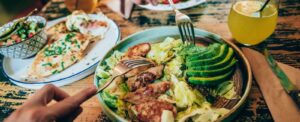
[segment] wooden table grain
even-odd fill
[[[300,3],[296,0],[281,0],[279,14],[277,29],[271,37],[267,39],[268,47],[272,55],[279,61],[288,64],[297,68],[300,68]],[[227,26],[227,18],[231,5],[230,0],[207,0],[207,2],[201,5],[188,9],[182,11],[189,15],[193,21],[195,26],[220,35],[225,39],[230,39],[232,38]],[[175,20],[173,12],[166,12],[150,11],[139,7],[135,7],[132,16],[129,20],[124,19],[109,9],[104,5],[100,3],[99,7],[103,12],[106,15],[117,23],[120,28],[122,34],[122,38],[126,37],[131,34],[141,31],[148,28],[169,25],[175,25]],[[32,90],[19,87],[11,83],[0,73],[0,121],[1,121],[22,104],[31,94],[35,93],[35,90]],[[252,86],[251,91],[245,106],[234,121],[273,121],[272,117],[259,89],[255,81]],[[101,107],[96,97],[94,97],[82,104],[83,112],[75,121],[82,122],[109,121],[101,111]],[[51,0],[42,11],[41,15],[47,18],[49,21],[70,14],[63,3],[63,0]],[[73,83],[62,87],[61,88],[71,95],[79,91],[81,89],[93,85],[93,75]],[[2,64],[1,59],[0,62]]]

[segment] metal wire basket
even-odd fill
[[[6,46],[4,46],[0,47],[0,54],[1,54],[6,57],[16,58],[25,59],[23,58],[28,58],[33,56],[37,53],[44,47],[47,42],[47,36],[45,32],[45,27],[44,27],[32,37],[18,43]],[[46,25],[46,19],[40,16],[31,16],[25,21],[32,21],[42,23],[45,25]],[[2,33],[12,26],[13,26],[13,23],[18,20],[15,20],[6,24],[0,28],[0,33]]]

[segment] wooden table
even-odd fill
[[[268,40],[269,48],[272,54],[275,58],[277,60],[300,69],[300,4],[295,0],[281,0],[278,23],[276,31]],[[182,11],[189,15],[195,23],[194,24],[197,28],[201,28],[220,35],[226,39],[231,39],[231,35],[227,26],[227,16],[231,6],[230,0],[207,0],[208,2],[199,6]],[[99,7],[107,16],[115,21],[119,25],[122,34],[122,38],[145,29],[158,26],[171,25],[175,25],[174,13],[170,12],[163,12],[151,11],[136,7],[135,8],[130,20],[127,20],[116,14],[109,9],[104,5],[100,3]],[[19,87],[11,83],[0,74],[0,121],[4,119],[27,99],[29,95],[33,94],[36,91]],[[245,106],[235,121],[273,121],[272,117],[256,83],[254,82],[252,86],[251,91]],[[106,116],[102,114],[100,106],[96,97],[93,97],[82,105],[84,109],[83,113],[75,121],[108,121]],[[70,14],[61,0],[51,0],[42,11],[41,14],[49,20],[51,20]],[[84,79],[62,87],[62,89],[71,94],[75,93],[79,90],[93,84],[93,75],[92,75]]]

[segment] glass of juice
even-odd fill
[[[234,37],[236,41],[242,44],[247,46],[251,46],[256,45],[262,42],[274,32],[276,26],[278,14],[278,1],[276,0],[272,0],[268,2],[263,10],[259,12],[259,11],[266,2],[266,0],[234,0],[231,9],[228,19],[228,25],[233,37]]]
[[[75,10],[82,10],[87,13],[91,13],[94,12],[97,7],[100,0],[65,0],[65,4],[69,11],[71,11],[71,12]]]
[[[300,98],[299,97],[300,92],[294,84],[290,80],[284,72],[277,64],[275,60],[268,52],[266,45],[262,42],[267,38],[274,32],[278,15],[278,0],[236,0],[233,4],[228,18],[228,22],[229,28],[232,34],[236,41],[246,46],[252,46],[256,48],[263,53],[270,67],[273,72],[279,79],[281,84],[284,88],[286,92],[290,95],[295,102],[298,103]],[[264,9],[260,9],[264,7]]]

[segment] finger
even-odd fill
[[[67,98],[61,101],[50,106],[49,107],[49,112],[51,113],[57,118],[63,117],[67,115],[77,109],[80,105],[81,104],[88,99],[93,96],[94,96],[97,91],[96,87],[94,86],[87,88],[82,90],[78,93],[73,96]]]
[[[152,4],[152,0],[144,0],[146,1],[145,4]]]
[[[157,4],[158,6],[158,0],[150,0],[151,4],[156,6]]]
[[[51,84],[47,84],[49,85],[46,85],[39,90],[25,103],[23,104],[28,105],[46,105],[53,99],[57,101],[60,101],[70,96],[68,94],[57,87]]]
[[[142,4],[142,0],[133,0],[131,1],[137,4]]]
[[[55,121],[60,122],[73,122],[77,117],[77,116],[81,114],[83,110],[82,107],[79,107],[76,111],[72,113],[68,116],[61,118],[60,118],[57,120]]]

